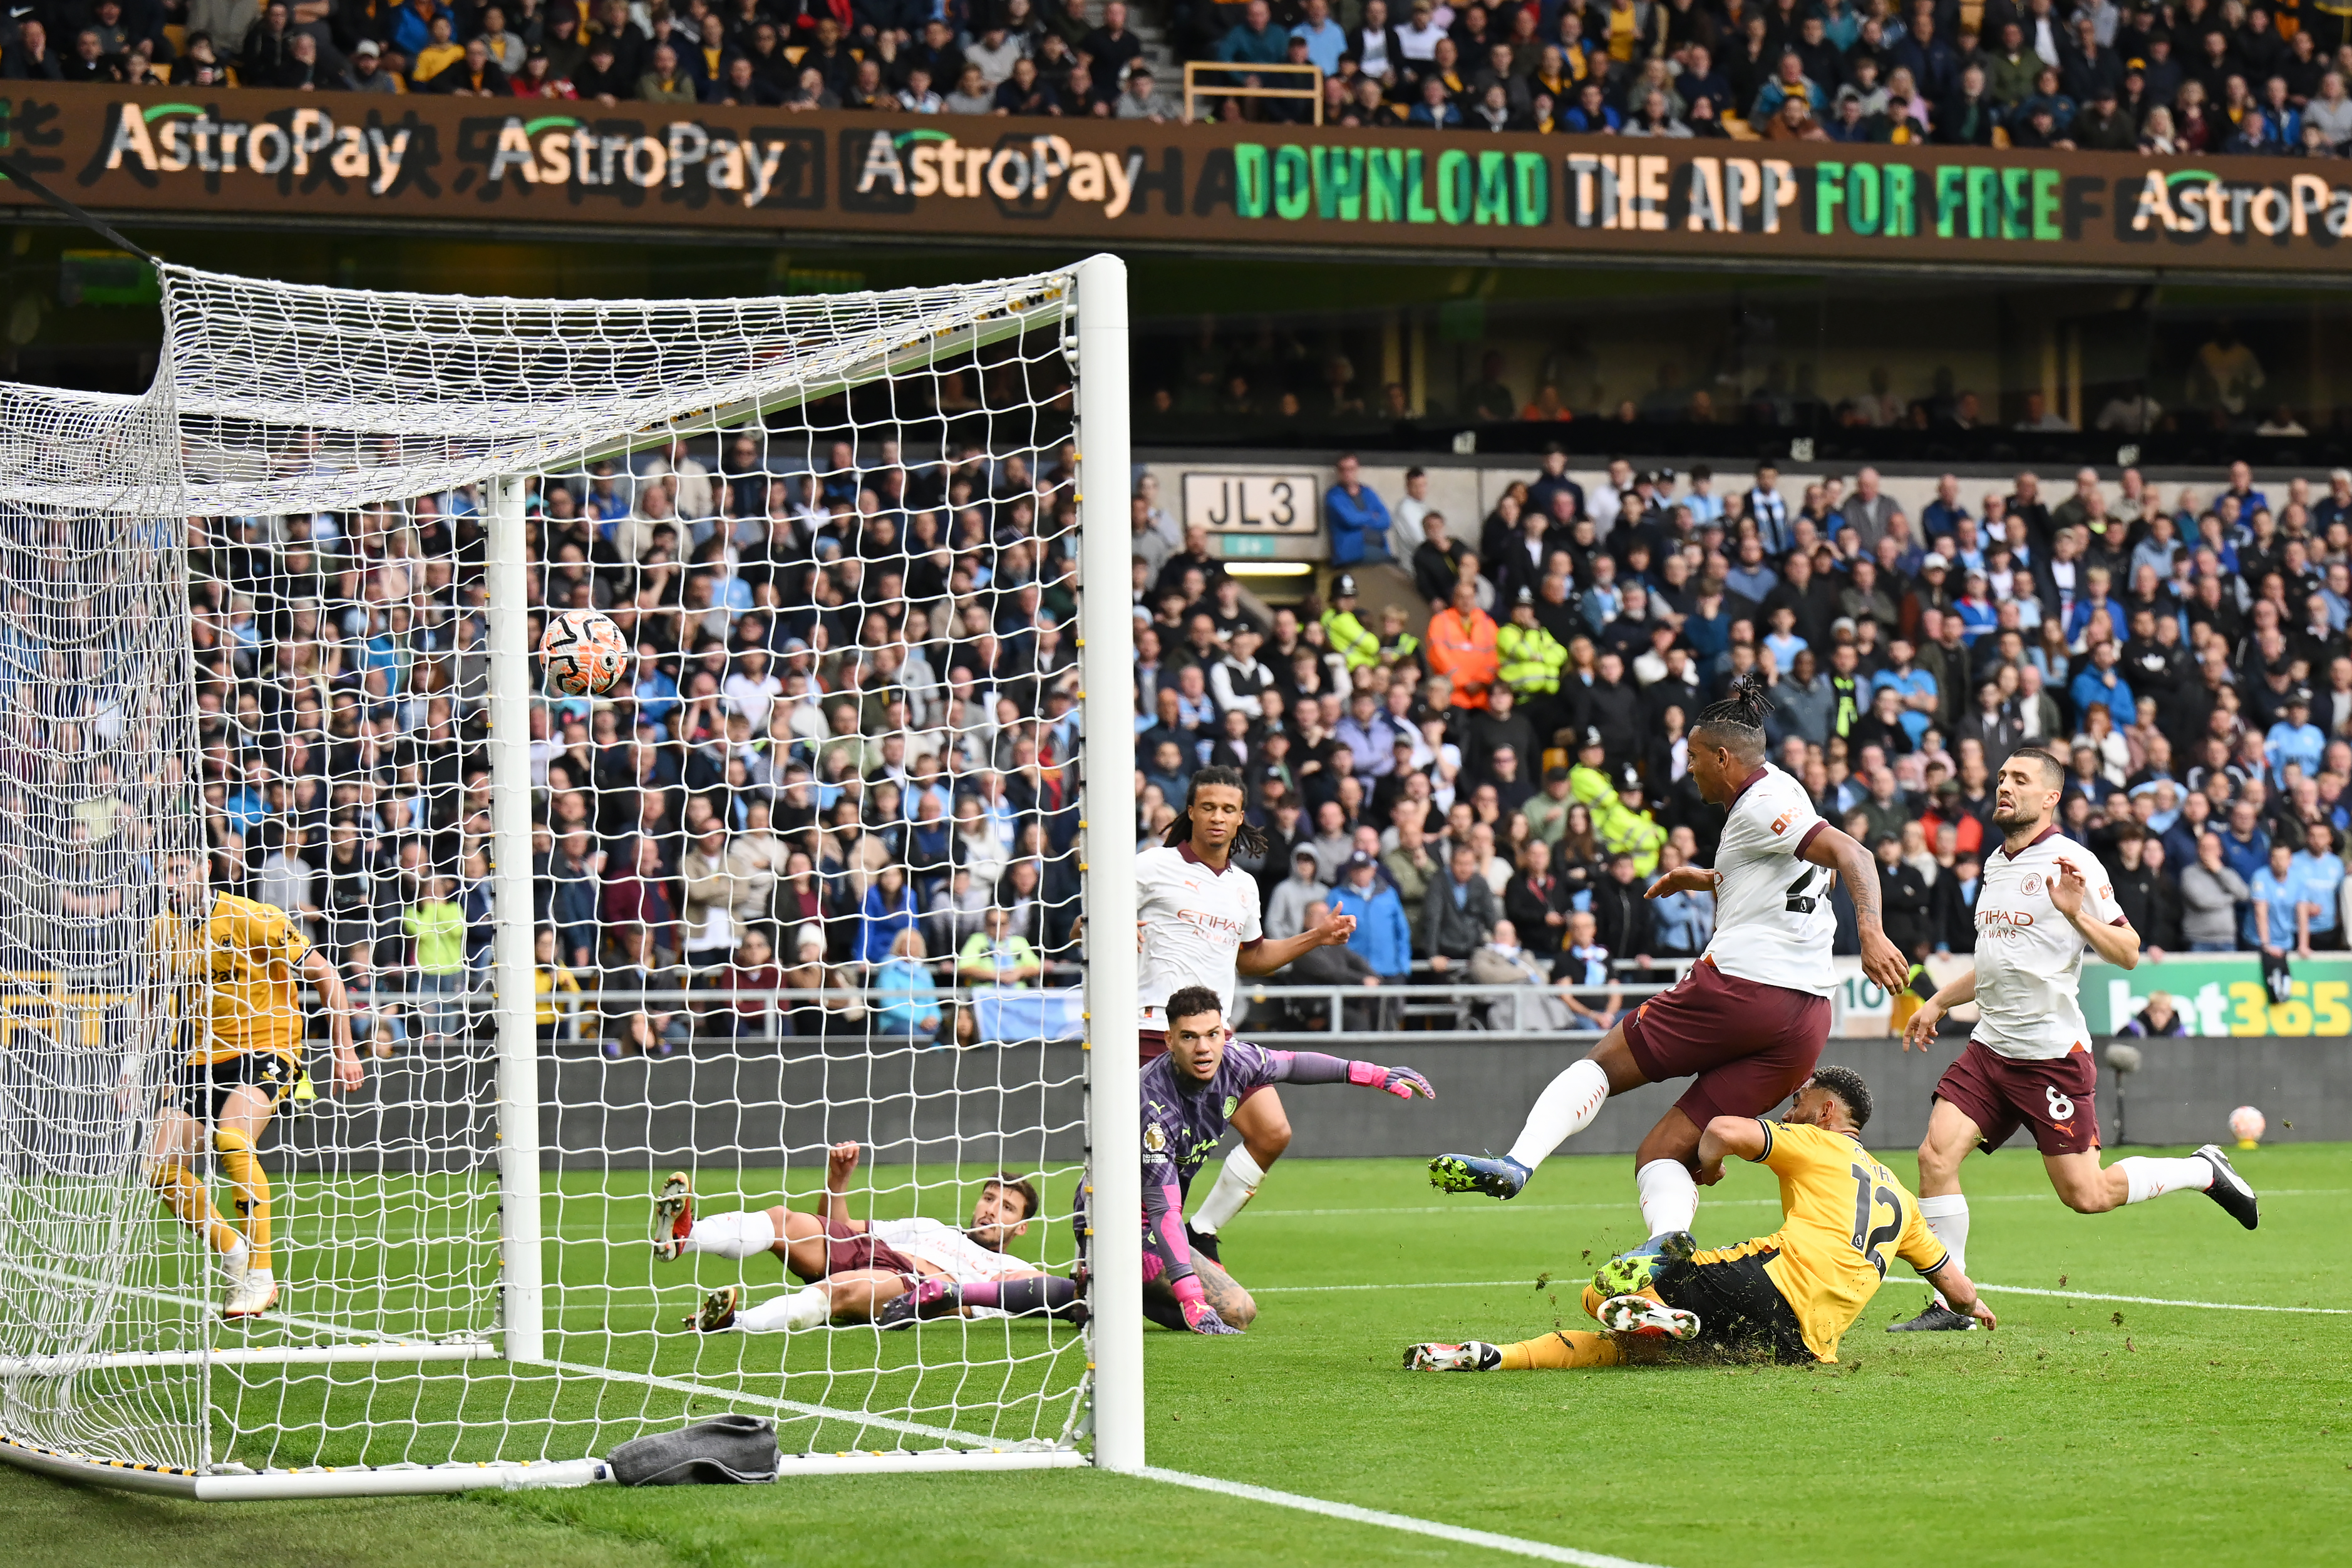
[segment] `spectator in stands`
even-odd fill
[[[2236,949],[2239,928],[2238,911],[2252,895],[2247,881],[2225,861],[2221,837],[2210,831],[2199,839],[2197,862],[2184,870],[2179,882],[2183,906],[2183,933],[2193,952],[2227,952]]]
[[[1454,963],[1465,963],[1491,936],[1501,911],[1495,895],[1481,873],[1479,857],[1467,842],[1452,845],[1444,876],[1433,882],[1424,899],[1421,942],[1433,970],[1443,975]]]
[[[1432,673],[1444,677],[1450,684],[1452,706],[1460,710],[1486,710],[1499,670],[1498,629],[1492,618],[1477,606],[1476,578],[1467,573],[1454,584],[1451,604],[1431,618],[1428,636],[1428,658]]]
[[[1402,984],[1409,980],[1412,963],[1412,933],[1401,895],[1374,856],[1360,850],[1352,853],[1344,866],[1339,883],[1328,900],[1330,910],[1353,917],[1357,924],[1347,946],[1367,963],[1370,973],[1382,981]],[[1306,913],[1310,927],[1314,921],[1312,907]]]
[[[969,938],[959,954],[957,970],[960,979],[968,985],[1025,989],[1045,972],[1043,964],[1028,938],[1013,931],[1010,910],[992,903],[986,912],[984,929]]]
[[[1324,496],[1325,522],[1331,541],[1331,563],[1342,566],[1390,560],[1389,529],[1390,514],[1381,497],[1361,481],[1360,459],[1352,453],[1341,454],[1335,465],[1337,479]],[[1264,10],[1264,0],[1252,0],[1253,10]]]
[[[919,1046],[935,1042],[942,1023],[939,994],[926,961],[927,952],[920,932],[910,925],[896,933],[888,957],[877,967],[873,981],[877,1005],[871,1014],[875,1033],[895,1041],[905,1040]]]

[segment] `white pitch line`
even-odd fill
[[[1399,1531],[1536,1559],[1577,1565],[1580,1568],[1656,1568],[1654,1564],[1489,1531],[1456,1526],[1224,1479],[1148,1466],[1135,1474],[1157,1481],[1350,1521]]]
[[[2139,1296],[2008,1286],[1977,1281],[1979,1290],[2050,1297],[2210,1310],[2311,1315],[2352,1315],[2352,1309],[2335,1309],[2297,1306],[2231,1303],[2152,1298]]]
[[[1526,1275],[1506,1280],[1475,1280],[1289,1286],[1286,1287],[1247,1287],[1252,1296],[1278,1293],[1331,1293],[1512,1286],[1531,1287],[1533,1283]]]
[[[1245,1212],[1253,1218],[1321,1217],[1381,1215],[1444,1214],[1459,1215],[1487,1214],[1613,1211],[1633,1206],[1626,1203],[1528,1205],[1510,1203],[1482,1205],[1447,1204],[1405,1206],[1294,1209],[1249,1209]],[[1971,1205],[2007,1202],[2057,1202],[2054,1193],[2037,1193],[1990,1194],[1970,1198]],[[2263,1189],[2259,1195],[2263,1199],[2311,1195],[2338,1196],[2352,1194],[2351,1189]],[[1706,1208],[1745,1206],[1779,1206],[1779,1198],[1735,1199],[1705,1199]]]
[[[2352,1309],[2341,1309],[2221,1302],[2000,1285],[1977,1281],[1979,1290],[2061,1298],[2208,1310],[2310,1315],[2352,1315]],[[1369,1292],[1377,1291],[1507,1287],[1533,1288],[1533,1282],[1525,1275],[1507,1279],[1251,1287],[1251,1294]],[[1580,1284],[1580,1276],[1547,1283],[1544,1289],[1551,1289]]]

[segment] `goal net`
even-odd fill
[[[1140,1461],[1133,1227],[1085,1242],[1072,1215],[1133,1208],[1132,953],[1085,954],[1087,911],[1131,906],[1123,276],[1101,258],[1066,272],[953,289],[730,301],[591,303],[370,294],[163,268],[165,342],[155,388],[136,399],[0,386],[0,1458],[211,1498],[583,1482],[616,1444],[730,1411],[773,1420],[786,1470]],[[635,655],[604,694],[551,689],[532,652],[547,617],[573,609],[608,616]],[[346,999],[357,1065],[340,1062],[331,1003]],[[1088,1014],[1121,1049],[1088,1050]]]

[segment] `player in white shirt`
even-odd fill
[[[1314,947],[1345,945],[1356,927],[1352,916],[1333,915],[1289,940],[1267,941],[1262,932],[1258,883],[1249,873],[1230,864],[1236,848],[1262,857],[1268,847],[1264,834],[1246,821],[1244,782],[1237,768],[1201,768],[1190,780],[1184,809],[1169,829],[1162,845],[1141,852],[1136,861],[1139,954],[1139,1055],[1144,1064],[1165,1053],[1165,1001],[1176,992],[1198,984],[1217,994],[1224,1016],[1232,1017],[1238,975],[1272,975]],[[1246,1092],[1229,1121],[1242,1143],[1225,1156],[1216,1183],[1186,1226],[1192,1249],[1218,1261],[1217,1232],[1248,1203],[1292,1138],[1280,1097],[1269,1084]]]
[[[918,1217],[866,1222],[850,1218],[846,1187],[862,1152],[855,1142],[834,1144],[829,1150],[825,1212],[822,1216],[781,1206],[696,1217],[689,1179],[682,1173],[671,1174],[655,1203],[653,1242],[656,1259],[670,1262],[698,1251],[739,1260],[771,1252],[807,1285],[792,1293],[752,1307],[745,1287],[732,1284],[712,1292],[687,1322],[703,1331],[767,1332],[811,1329],[825,1324],[870,1322],[885,1329],[905,1328],[920,1317],[987,1311],[1076,1317],[1076,1284],[1006,1254],[1006,1243],[1025,1234],[1040,1200],[1033,1182],[1005,1172],[988,1178],[975,1202],[971,1226],[961,1230],[936,1219]]]
[[[1704,799],[1727,808],[1715,869],[1685,866],[1657,879],[1647,897],[1708,889],[1717,896],[1717,923],[1708,949],[1676,985],[1642,1004],[1543,1090],[1507,1156],[1443,1155],[1430,1163],[1434,1186],[1511,1198],[1565,1139],[1589,1126],[1608,1097],[1650,1082],[1696,1075],[1691,1087],[1646,1134],[1635,1157],[1640,1204],[1653,1242],[1670,1251],[1686,1247],[1696,1205],[1696,1152],[1702,1130],[1717,1116],[1762,1116],[1809,1077],[1828,1035],[1833,985],[1832,886],[1842,878],[1855,907],[1865,973],[1891,992],[1904,984],[1909,964],[1880,926],[1880,875],[1866,849],[1815,814],[1800,783],[1765,760],[1764,715],[1770,710],[1759,676],[1737,680],[1728,698],[1702,710],[1689,738],[1688,766]]]
[[[1973,999],[1981,1013],[1969,1045],[1937,1082],[1927,1134],[1918,1151],[1921,1215],[1962,1269],[1970,1219],[1958,1173],[1970,1148],[1997,1149],[2023,1127],[2031,1127],[2054,1191],[2068,1207],[2090,1215],[2180,1190],[2204,1191],[2250,1231],[2259,1223],[2257,1196],[2215,1144],[2185,1158],[2128,1157],[2102,1169],[2095,1100],[2098,1069],[2077,995],[2085,950],[2126,971],[2137,964],[2142,940],[2121,913],[2104,869],[2082,847],[2058,836],[2053,817],[2063,797],[2066,768],[2051,752],[2026,747],[2012,753],[1999,771],[1992,823],[2004,843],[1986,856],[1977,905],[1973,970],[1938,990],[1909,1020],[1903,1047],[1929,1048],[1943,1014]],[[1973,1323],[1937,1297],[1918,1316],[1889,1331],[1967,1331]]]

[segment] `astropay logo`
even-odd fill
[[[990,200],[1006,218],[1050,219],[1065,201],[1101,206],[1104,217],[1116,219],[1128,211],[1144,160],[1140,147],[1122,154],[1076,150],[1060,134],[1007,132],[986,143],[965,143],[943,130],[876,131],[866,137],[846,134],[842,138],[842,181],[845,203],[859,209],[913,211],[920,199]]]

